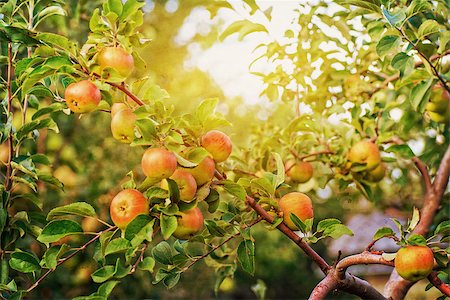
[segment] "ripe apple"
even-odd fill
[[[101,99],[101,95],[100,91],[95,84],[88,80],[84,80],[72,83],[66,88],[65,93],[65,98],[67,105],[72,112],[79,113],[86,113],[95,110],[99,103]]]
[[[196,167],[192,168],[186,168],[185,170],[192,174],[197,184],[197,186],[201,186],[206,183],[213,179],[215,172],[215,163],[213,159],[209,157],[205,157]]]
[[[228,158],[231,153],[232,149],[232,144],[230,139],[227,135],[220,131],[216,130],[212,130],[205,134],[201,139],[201,144],[213,157],[216,162],[223,162]]]
[[[0,145],[0,166],[7,163],[9,156],[9,149],[8,144],[9,143],[5,142],[1,144]]]
[[[432,250],[426,246],[407,246],[402,248],[397,252],[395,260],[395,268],[399,275],[403,278],[410,281],[416,281],[424,278],[428,276],[431,272],[433,268],[434,264],[434,258]]]
[[[118,112],[129,108],[126,104],[122,102],[117,102],[119,103],[114,103],[111,107],[111,117],[113,118]]]
[[[147,200],[142,193],[137,190],[133,189],[125,189],[116,195],[111,202],[110,207],[110,215],[112,220],[116,226],[124,230],[128,224],[138,215],[143,214],[149,214],[149,204]]]
[[[111,130],[114,138],[120,141],[120,142],[129,144],[134,141],[135,135],[135,123],[137,118],[131,109],[127,108],[117,112],[113,117],[111,123]]]
[[[361,164],[366,163],[366,172],[375,169],[381,162],[381,157],[380,152],[377,145],[372,142],[368,141],[361,141],[352,146],[348,154],[348,160],[352,163],[357,163]]]
[[[193,199],[196,193],[197,189],[197,185],[193,175],[186,171],[181,169],[177,169],[172,175],[169,179],[173,179],[176,182],[179,189],[180,195],[180,200],[184,201],[189,202]],[[162,188],[168,189],[167,182],[166,180],[163,180],[161,184]]]
[[[169,151],[164,148],[149,148],[144,152],[141,163],[142,168],[145,175],[152,178],[159,179],[169,178],[175,171],[177,167],[177,161],[176,157],[173,153]]]
[[[176,219],[178,224],[177,228],[173,234],[173,236],[179,239],[186,240],[193,236],[202,230],[203,226],[204,219],[201,211],[197,206],[191,209],[184,212],[179,212],[180,216]]]
[[[290,217],[291,212],[298,217],[302,221],[313,218],[313,211],[312,202],[310,198],[305,194],[298,192],[292,192],[287,194],[286,194],[281,198],[279,199],[278,203],[280,211],[283,213],[283,219],[285,224],[292,230],[300,230],[293,222]]]
[[[134,60],[131,54],[130,54],[123,49],[118,47],[106,47],[101,50],[98,56],[98,63],[102,69],[107,68],[111,68],[116,70],[120,75],[124,77],[128,77],[132,72],[134,68]]]
[[[368,173],[367,180],[368,180],[372,182],[378,182],[380,181],[385,177],[386,167],[383,163],[380,163],[377,167]]]
[[[296,162],[292,160],[288,161],[285,165],[286,175],[290,177],[294,182],[302,183],[306,182],[311,179],[311,178],[313,174],[313,168],[311,163],[307,162]]]

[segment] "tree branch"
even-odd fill
[[[442,281],[437,275],[437,273],[433,271],[433,272],[428,275],[428,277],[427,277],[430,282],[431,283],[445,295],[450,297],[450,286],[449,286]]]
[[[7,79],[7,94],[8,100],[7,98],[8,103],[7,108],[7,118],[9,118],[12,111],[12,83],[13,63],[12,44],[10,41],[8,44],[8,56]],[[12,167],[11,163],[14,155],[12,131],[10,131],[7,142],[8,146],[8,159],[6,164],[5,189],[8,192],[12,189]]]
[[[353,265],[357,265],[364,264],[366,265],[371,264],[379,264],[394,267],[394,261],[387,261],[380,255],[375,254],[365,251],[365,252],[347,257],[338,262],[336,266],[336,271],[339,279],[344,279],[347,268]]]
[[[311,293],[308,299],[311,300],[320,300],[325,299],[328,294],[332,291],[337,289],[338,287],[337,281],[331,276],[327,276],[323,279],[317,284]]]

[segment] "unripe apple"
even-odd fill
[[[434,264],[434,258],[432,250],[426,246],[407,246],[400,249],[397,253],[395,259],[395,268],[399,275],[403,278],[410,281],[416,281],[424,278],[428,276],[431,272],[433,268]]]
[[[141,164],[143,171],[146,176],[151,178],[160,179],[169,178],[175,171],[177,167],[177,161],[176,157],[173,153],[169,151],[164,148],[148,148],[144,153],[142,159]]]
[[[117,103],[114,103],[111,107],[111,117],[113,118],[118,112],[129,108],[125,103],[121,102]]]
[[[201,210],[197,207],[196,207],[184,212],[180,212],[180,215],[177,220],[178,225],[177,228],[173,234],[173,236],[179,239],[186,240],[193,236],[202,230],[203,226],[204,219]]]
[[[149,204],[147,200],[142,193],[137,190],[133,189],[125,189],[116,195],[111,202],[110,207],[110,215],[112,220],[116,226],[124,230],[130,222],[137,216],[141,214],[149,214]]]
[[[0,166],[7,163],[9,156],[9,149],[8,144],[9,143],[5,142],[1,144],[0,145]]]
[[[375,169],[381,162],[381,157],[380,152],[377,145],[369,141],[361,141],[352,146],[348,154],[348,160],[352,163],[359,163],[361,164],[366,163],[366,172]]]
[[[432,91],[430,96],[430,100],[427,104],[426,109],[437,113],[442,113],[449,109],[450,101],[450,93],[444,88],[439,84],[437,84],[433,86]]]
[[[285,224],[292,230],[300,230],[293,222],[290,217],[291,212],[298,217],[302,221],[313,218],[313,208],[311,199],[305,194],[298,192],[292,192],[285,195],[279,199],[278,203],[280,211],[283,213],[283,219]]]
[[[371,181],[372,182],[378,182],[382,180],[385,176],[386,168],[384,164],[380,163],[376,168],[368,173],[367,180]]]
[[[179,189],[180,195],[180,200],[184,201],[189,202],[193,199],[195,195],[197,190],[197,186],[196,182],[194,178],[190,173],[186,171],[181,169],[177,169],[170,178],[176,182]],[[161,184],[162,188],[168,189],[167,182],[166,180],[163,180]]]
[[[307,162],[296,162],[292,160],[288,161],[285,165],[286,175],[290,177],[294,182],[302,183],[306,182],[312,178],[313,174],[313,168],[311,163]]]
[[[84,232],[96,232],[100,227],[100,223],[94,218],[90,217],[86,217],[82,220],[81,225],[81,226]]]
[[[66,165],[63,165],[59,167],[54,171],[53,176],[63,183],[65,187],[71,188],[77,186],[78,184],[78,176],[70,167]]]
[[[101,95],[100,91],[95,84],[87,80],[72,83],[65,89],[65,98],[67,105],[72,112],[79,113],[86,113],[95,110],[99,103],[101,99]]]
[[[213,159],[209,157],[205,157],[196,167],[192,168],[186,168],[185,170],[192,174],[197,184],[197,186],[200,186],[210,181],[214,178],[215,170],[215,163]]]
[[[134,68],[134,60],[131,54],[130,54],[123,49],[118,47],[106,47],[101,50],[98,56],[98,63],[102,69],[107,68],[111,68],[116,70],[120,75],[124,77],[128,77],[132,72]]]
[[[203,136],[201,140],[201,144],[213,157],[216,162],[223,162],[228,158],[231,153],[232,149],[232,144],[230,139],[227,135],[220,131],[216,130],[212,130],[207,133]]]
[[[127,108],[126,109],[118,111],[113,117],[111,121],[111,130],[113,137],[123,143],[131,144],[135,138],[135,123],[137,118],[131,109]]]

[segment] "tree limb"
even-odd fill
[[[450,297],[450,286],[449,286],[442,281],[437,275],[437,273],[433,271],[433,272],[428,275],[428,277],[427,277],[430,282],[431,283],[445,295]]]

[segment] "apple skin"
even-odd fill
[[[304,221],[310,219],[314,217],[312,202],[310,198],[305,194],[298,192],[293,192],[286,194],[278,200],[279,209],[283,214],[284,223],[292,230],[300,230],[292,221],[290,217],[290,213],[295,214],[300,220]]]
[[[111,107],[111,117],[114,118],[114,117],[118,112],[129,108],[128,107],[125,103],[120,102],[118,103],[114,103]]]
[[[210,157],[205,157],[196,167],[192,168],[186,168],[185,170],[191,174],[192,174],[197,184],[197,186],[201,186],[210,181],[214,178],[215,170],[215,164],[214,160]]]
[[[300,183],[304,183],[308,181],[312,178],[313,174],[313,168],[311,163],[307,162],[296,162],[292,160],[288,161],[285,165],[286,175],[290,177],[292,181]]]
[[[110,205],[110,215],[113,222],[117,227],[121,229],[125,229],[130,222],[137,216],[141,214],[149,214],[149,204],[147,200],[142,193],[137,190],[133,189],[125,189],[117,194],[113,199]]]
[[[177,161],[176,157],[173,153],[169,151],[164,148],[148,148],[144,153],[142,157],[141,165],[144,173],[148,177],[158,179],[162,179],[169,178],[175,171],[177,167]]]
[[[402,248],[397,252],[395,260],[395,268],[398,274],[403,278],[410,281],[417,281],[426,277],[430,274],[433,268],[434,264],[434,258],[432,250],[426,246],[407,246]]]
[[[5,142],[1,144],[0,145],[0,166],[7,163],[9,156],[9,149],[8,144],[9,143]]]
[[[380,152],[377,145],[369,141],[361,141],[352,146],[348,154],[348,160],[352,163],[366,163],[366,171],[370,171],[376,168],[381,162],[381,157]]]
[[[104,47],[100,52],[98,56],[98,63],[102,69],[106,68],[110,68],[114,69],[122,76],[126,78],[131,74],[134,68],[134,60],[131,54],[130,54],[123,49],[118,47]]]
[[[366,179],[372,182],[378,182],[382,180],[385,176],[386,170],[386,166],[382,163],[380,163],[376,168],[369,172]]]
[[[206,149],[212,156],[216,162],[222,162],[226,160],[230,155],[232,151],[232,144],[230,139],[227,135],[220,131],[217,130],[213,130],[206,133],[201,139],[201,143],[202,147]]]
[[[203,226],[204,219],[201,211],[197,206],[191,209],[184,212],[180,212],[180,215],[177,220],[178,224],[177,228],[172,235],[178,239],[186,240],[193,236],[202,230]]]
[[[115,113],[112,119],[111,124],[111,131],[114,138],[119,141],[123,143],[129,144],[134,141],[135,135],[135,123],[137,118],[131,109],[127,108]]]
[[[197,185],[193,175],[186,171],[181,169],[177,169],[170,178],[174,180],[177,184],[179,189],[180,195],[180,200],[190,202],[195,196],[197,189]],[[167,182],[168,181],[164,180],[160,183],[162,188],[168,189]]]
[[[65,98],[67,105],[72,112],[77,113],[87,113],[92,111],[96,109],[101,99],[101,95],[100,91],[95,84],[90,81],[86,80],[81,81],[72,83],[66,88],[65,93]]]

